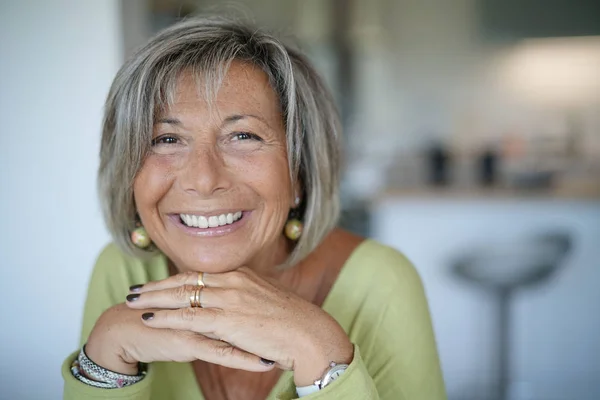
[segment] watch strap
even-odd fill
[[[296,391],[299,398],[304,397],[317,392],[321,389],[316,385],[314,384],[308,386],[296,387]]]

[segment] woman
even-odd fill
[[[335,228],[339,212],[338,198],[340,130],[334,105],[318,74],[301,54],[260,30],[220,19],[190,19],[161,32],[119,70],[108,96],[102,137],[99,185],[106,220],[115,242],[102,251],[94,270],[85,307],[81,349],[70,356],[63,365],[66,399],[118,398],[125,399],[391,399],[444,399],[445,394],[425,296],[417,273],[405,257],[394,250]]]

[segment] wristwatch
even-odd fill
[[[313,385],[300,387],[297,387],[296,390],[299,397],[303,397],[316,392],[322,389],[341,376],[346,370],[350,366],[347,364],[338,364],[332,361],[329,365],[329,369],[325,373],[321,379],[315,381]]]

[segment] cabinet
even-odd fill
[[[494,41],[505,40],[515,40],[527,38],[578,36],[591,36],[600,35],[600,0],[479,0],[477,4],[480,24],[483,36],[488,40]]]

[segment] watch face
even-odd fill
[[[341,376],[345,371],[347,369],[348,365],[344,364],[341,364],[334,366],[327,374],[323,380],[322,388],[323,387],[324,387]]]
[[[333,371],[330,378],[332,381],[338,378],[344,371],[345,370],[335,370],[337,371]]]

